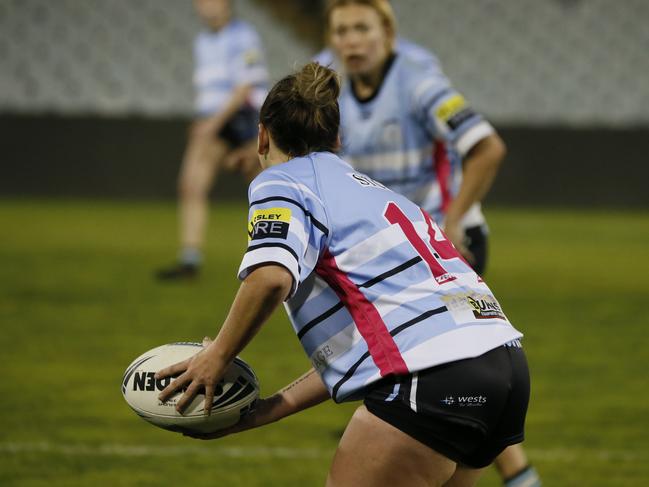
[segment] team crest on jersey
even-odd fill
[[[381,135],[381,142],[382,146],[389,150],[394,150],[394,149],[402,146],[403,144],[402,128],[399,120],[389,120],[383,125]]]
[[[256,240],[268,238],[278,238],[287,239],[289,227],[291,216],[291,210],[287,208],[270,208],[254,211],[248,224],[248,240]]]

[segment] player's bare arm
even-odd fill
[[[214,395],[215,387],[229,364],[254,336],[278,305],[286,299],[293,284],[293,277],[285,268],[278,265],[265,265],[257,268],[242,282],[229,312],[215,340],[206,348],[189,359],[158,371],[155,378],[160,379],[170,376],[180,374],[173,382],[160,393],[159,399],[164,402],[184,387],[185,391],[175,408],[181,413],[204,386],[205,390],[205,413],[209,414]]]
[[[202,136],[211,137],[216,136],[235,113],[241,109],[246,102],[251,92],[252,86],[248,84],[238,86],[233,90],[232,95],[224,108],[213,115],[203,119],[198,120],[192,125],[191,134],[194,136]]]
[[[232,427],[209,434],[186,434],[196,439],[214,439],[266,425],[280,420],[286,417],[317,405],[330,398],[329,392],[316,371],[312,368],[304,374],[290,383],[274,394],[264,399],[259,399],[254,413],[244,416],[241,421]]]
[[[463,162],[463,180],[458,193],[449,206],[445,220],[445,231],[447,235],[454,244],[462,253],[467,253],[462,243],[464,233],[460,223],[464,215],[474,203],[483,199],[490,189],[506,153],[506,147],[501,137],[494,133],[480,140],[468,153]]]

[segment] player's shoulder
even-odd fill
[[[194,44],[196,47],[203,48],[207,47],[207,45],[213,41],[214,37],[214,33],[206,29],[203,29],[198,32],[194,38]]]
[[[397,65],[402,77],[408,82],[416,83],[424,79],[435,78],[446,79],[438,63],[434,62],[433,60],[406,52],[397,52]]]
[[[265,169],[250,183],[249,194],[251,200],[258,199],[259,195],[269,195],[274,194],[287,196],[300,197],[307,190],[314,193],[316,189],[313,166],[308,157],[299,157]]]
[[[397,63],[401,72],[402,83],[405,83],[411,87],[411,84],[417,84],[424,80],[428,80],[427,83],[433,80],[440,84],[449,84],[448,79],[444,73],[437,57],[432,51],[420,45],[408,40],[399,38],[396,45]]]
[[[232,35],[236,35],[240,39],[244,41],[258,41],[260,38],[258,33],[255,27],[250,23],[244,20],[239,19],[235,19],[230,22],[228,27]]]
[[[411,62],[428,68],[435,67],[441,70],[439,59],[433,51],[421,45],[407,39],[399,38],[396,43],[395,49],[399,54],[404,56]]]

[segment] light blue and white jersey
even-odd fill
[[[244,85],[251,85],[252,89],[248,102],[256,110],[260,109],[268,90],[268,75],[261,40],[251,25],[239,20],[233,20],[217,32],[204,30],[195,38],[194,51],[195,63],[194,82],[196,93],[196,110],[199,115],[204,116],[217,112],[225,107],[236,87]]]
[[[479,114],[472,109],[462,95],[455,90],[444,73],[436,56],[426,49],[410,41],[399,38],[395,48],[396,55],[376,95],[367,101],[359,101],[354,94],[349,79],[345,79],[339,100],[341,114],[342,154],[354,167],[409,198],[430,213],[440,223],[451,200],[458,192],[462,174],[461,160],[476,143],[495,132],[493,127]],[[324,50],[314,59],[339,71],[341,67],[331,50]],[[478,204],[471,209],[470,226],[483,219]]]
[[[244,279],[257,266],[264,263],[276,263],[286,268],[293,276],[294,286],[285,305],[294,329],[306,353],[336,401],[359,398],[366,386],[388,375],[410,373],[437,365],[479,355],[522,336],[509,322],[489,288],[460,256],[428,214],[407,199],[357,171],[334,154],[324,152],[297,158],[265,170],[249,185],[249,245],[239,270],[239,278]]]

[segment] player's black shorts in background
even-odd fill
[[[475,261],[471,263],[473,269],[478,275],[483,276],[486,270],[488,255],[488,236],[487,229],[483,226],[476,226],[465,228],[465,239],[467,248],[471,252],[475,259]]]
[[[250,106],[246,105],[234,114],[219,133],[218,136],[227,142],[234,149],[257,137],[258,130],[259,112]]]
[[[508,445],[522,442],[524,438],[524,423],[529,399],[530,387],[528,367],[524,352],[518,340],[509,345],[499,347],[475,358],[448,363],[406,376],[396,376],[386,377],[370,388],[363,401],[370,412],[455,462],[475,468],[487,467]]]

